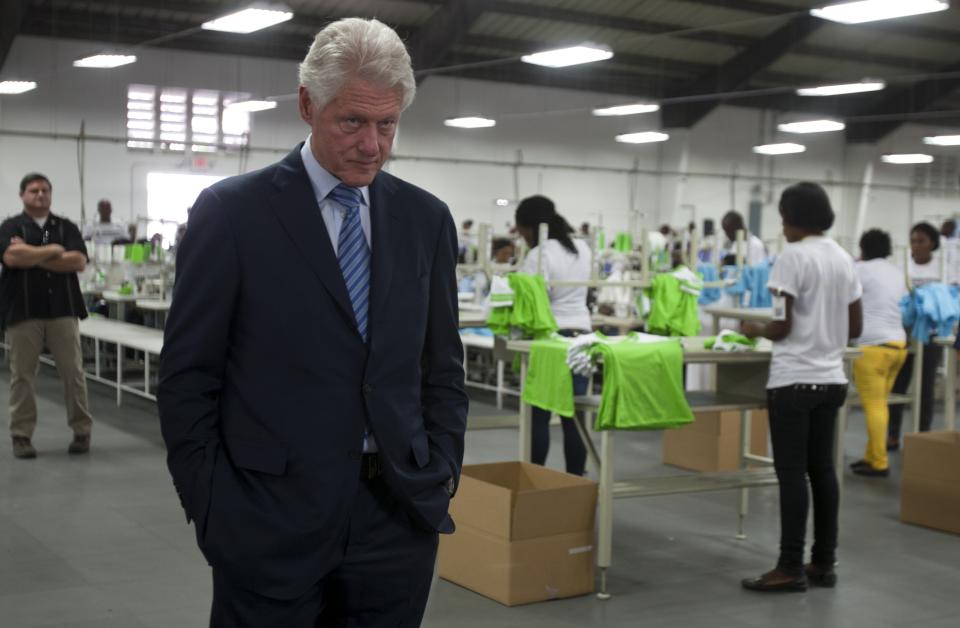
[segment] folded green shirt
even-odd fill
[[[538,340],[532,343],[526,379],[523,388],[523,402],[544,409],[565,417],[572,417],[574,413],[574,402],[572,374],[567,364],[567,353],[570,341],[555,338]]]
[[[603,388],[600,407],[595,423],[595,430],[619,429],[624,430],[653,430],[677,427],[691,423],[694,417],[685,397],[683,385],[683,352],[681,344],[676,341],[645,343],[627,341],[609,344],[597,343],[591,350],[591,354],[603,358]]]

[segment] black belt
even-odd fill
[[[361,479],[372,480],[383,474],[383,466],[378,453],[365,453],[361,455],[360,474]]]
[[[794,384],[793,388],[798,391],[809,392],[825,392],[833,390],[839,390],[847,387],[847,384]]]

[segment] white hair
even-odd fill
[[[359,78],[388,88],[401,90],[401,110],[406,109],[414,99],[416,86],[410,57],[403,42],[394,30],[376,19],[346,18],[331,23],[318,32],[305,58],[299,66],[299,81],[308,91],[316,106],[321,109],[331,102],[346,82],[352,78]]]

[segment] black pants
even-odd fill
[[[935,402],[934,396],[937,370],[943,357],[943,346],[931,343],[923,346],[920,404],[920,431],[929,431],[932,425]],[[896,379],[893,390],[894,394],[902,394],[906,393],[913,377],[914,355],[909,354]],[[888,437],[892,440],[900,441],[904,404],[889,405],[889,412]]]
[[[781,543],[778,567],[790,573],[802,571],[809,500],[807,482],[808,478],[813,497],[814,517],[814,541],[812,549],[812,562],[818,565],[831,566],[835,563],[838,531],[839,494],[833,455],[837,411],[845,402],[847,385],[816,385],[800,384],[767,390],[769,421],[775,470],[779,481],[781,528]]]
[[[418,529],[400,508],[381,477],[371,480],[362,479],[355,499],[341,563],[298,599],[286,600],[268,598],[236,586],[215,569],[213,575],[213,604],[210,628],[416,628],[420,625],[427,601],[435,563],[438,535]]]
[[[567,473],[580,476],[584,475],[587,455],[586,448],[572,418],[561,418],[563,434],[565,465]],[[550,445],[550,423],[551,413],[547,410],[532,406],[532,462],[541,465],[545,465]],[[587,377],[573,375],[573,389],[574,395],[582,395],[586,394],[589,382]],[[561,329],[558,333],[564,336],[572,337],[583,333],[576,330]],[[577,413],[578,419],[583,420],[582,413]]]

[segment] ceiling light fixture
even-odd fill
[[[856,24],[898,18],[947,10],[951,3],[947,0],[858,0],[858,1],[838,3],[818,8],[811,9],[810,13],[816,17],[844,24]]]
[[[636,103],[632,104],[620,105],[615,106],[593,109],[592,114],[599,117],[614,116],[624,116],[633,115],[656,112],[660,110],[660,106],[656,104],[644,103]]]
[[[492,119],[476,116],[466,116],[468,117],[449,118],[444,121],[444,125],[450,127],[469,129],[486,128],[495,127],[496,121]]]
[[[0,81],[0,94],[6,94],[10,95],[15,94],[20,94],[34,89],[37,87],[37,83],[33,81],[26,81],[6,80],[4,81]]]
[[[274,109],[277,107],[277,102],[272,100],[256,100],[250,99],[227,104],[224,108],[236,111],[256,112]]]
[[[648,143],[663,142],[669,140],[669,134],[658,132],[640,132],[634,133],[617,135],[615,139],[617,142],[633,144],[643,144]]]
[[[89,68],[108,69],[114,68],[134,63],[138,60],[135,55],[109,52],[104,52],[87,56],[73,61],[73,67]]]
[[[796,93],[801,96],[818,97],[822,97],[879,91],[887,87],[884,81],[866,79],[857,83],[829,85],[797,89]]]
[[[245,34],[264,29],[289,20],[293,17],[293,13],[286,5],[278,4],[255,3],[246,8],[203,23],[202,29]]]
[[[802,145],[794,143],[777,143],[755,146],[752,149],[754,153],[773,156],[778,155],[796,154],[806,152],[806,147]]]
[[[521,60],[526,63],[534,64],[553,68],[557,68],[589,63],[606,60],[613,57],[613,53],[609,47],[588,42],[576,46],[544,51],[522,56]]]
[[[889,154],[881,156],[881,159],[884,163],[900,165],[917,164],[925,164],[932,163],[934,159],[933,155],[921,154]]]
[[[840,131],[846,128],[844,123],[832,120],[822,119],[820,120],[813,120],[779,124],[778,129],[783,132],[789,133],[804,134]]]
[[[944,135],[940,136],[924,137],[923,142],[928,145],[943,146],[956,146],[960,145],[960,135]]]

